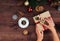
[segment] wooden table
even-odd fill
[[[33,11],[29,13],[27,10],[27,6],[26,8],[23,4],[23,1],[17,1],[11,0],[7,1],[9,0],[3,1],[1,0],[0,3],[0,41],[36,41],[37,37],[35,31],[35,24],[32,17],[39,14],[40,13],[37,13],[33,8]],[[53,8],[45,5],[45,9],[50,11],[51,14],[53,18],[55,23],[60,23],[60,12],[59,12]],[[17,23],[18,21],[21,17],[25,17],[29,19],[30,23],[30,24],[27,28],[23,29],[19,27]],[[29,34],[25,36],[25,34],[24,36],[22,32],[24,31],[22,30],[26,30],[30,33]],[[13,20],[12,17],[15,13],[18,17],[18,19],[17,20]],[[23,16],[19,13],[20,12],[24,13]],[[46,9],[46,7],[47,7],[47,8]]]

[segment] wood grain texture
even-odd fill
[[[35,24],[32,17],[34,16],[40,14],[36,12],[33,8],[33,12],[30,13],[27,11],[27,7],[24,6],[23,3],[24,3],[24,0],[23,1],[19,1],[19,0],[0,0],[0,41],[36,41],[37,37],[35,32]],[[59,12],[53,8],[52,8],[48,6],[45,6],[45,8],[46,10],[49,10],[53,18],[55,23],[59,23],[60,22],[60,12]],[[28,18],[30,22],[30,25],[26,29],[23,29],[19,27],[17,22],[18,22],[18,21],[21,17],[25,17]],[[22,32],[23,32],[23,30],[28,30],[29,34],[25,36],[25,35],[24,36]],[[15,14],[18,16],[18,19],[17,20],[13,20],[12,17]],[[20,11],[24,13],[24,16],[21,16],[18,11]],[[47,40],[45,36],[44,41],[48,41],[49,39]],[[48,34],[47,35],[48,35]],[[49,34],[50,35],[50,34]],[[49,36],[50,37],[50,36]],[[51,41],[51,40],[50,41]]]

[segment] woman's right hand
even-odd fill
[[[44,36],[43,31],[39,30],[39,28],[36,24],[36,31],[37,37],[37,41],[42,41],[43,39],[43,34]]]

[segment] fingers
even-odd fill
[[[39,30],[36,25],[36,33],[39,34]]]
[[[49,18],[45,18],[45,22],[46,21],[49,23],[53,21],[51,17],[47,17]]]
[[[52,18],[50,17],[44,19],[46,20],[44,21],[48,22],[49,26],[55,26],[55,25]]]
[[[38,40],[43,40],[43,30],[42,32],[36,24],[36,32]]]
[[[36,33],[39,34],[41,33],[39,32],[41,32],[37,26],[36,27]]]
[[[49,27],[53,25],[52,22],[53,24],[52,20],[53,21],[51,17],[47,17],[49,18],[45,18],[45,21],[50,25],[43,24],[39,24],[42,25],[44,30],[51,29]],[[38,26],[36,24],[36,31],[37,33],[41,33],[43,31],[40,31]]]
[[[42,24],[42,26],[43,26],[45,30],[49,29],[49,26],[45,24]]]
[[[43,38],[43,33],[44,35],[43,30],[41,34]]]
[[[51,17],[46,18],[44,20],[46,21],[49,25],[48,25],[44,24],[45,23],[41,24],[40,25],[44,26],[42,27],[46,29],[44,30],[51,29],[50,25],[49,27],[50,24],[51,26],[51,23],[54,23],[51,21],[53,21]],[[38,38],[42,40],[43,38],[43,29],[42,31],[38,28],[41,27],[36,24],[36,33]]]
[[[43,34],[43,30],[42,32],[36,25],[36,33],[39,34]]]

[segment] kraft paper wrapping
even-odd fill
[[[40,30],[43,30],[43,26],[40,24],[44,24],[45,20],[43,19],[50,17],[52,18],[49,11],[47,11],[45,12],[33,17],[35,24],[36,22],[37,28],[38,26]],[[55,26],[54,21],[53,23],[53,18],[52,20],[52,25]]]

